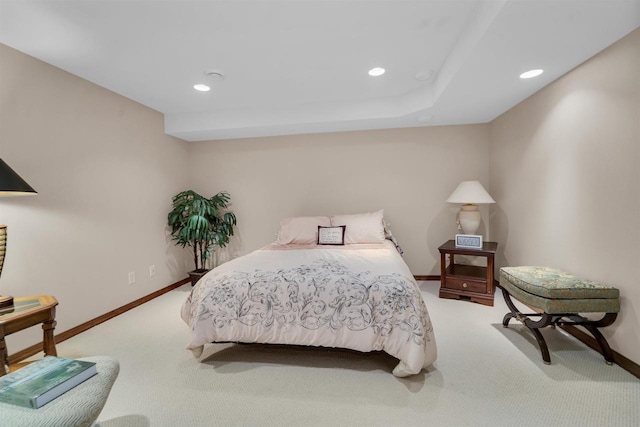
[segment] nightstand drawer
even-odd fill
[[[486,282],[479,282],[471,280],[459,279],[460,278],[447,277],[446,280],[445,287],[449,289],[453,289],[481,293],[487,293],[487,286]]]

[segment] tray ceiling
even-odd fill
[[[509,1],[304,1],[135,1],[131,0],[59,1],[0,0],[0,42],[165,114],[165,133],[190,141],[368,129],[482,123],[490,121],[633,30],[640,26],[640,0],[570,1],[513,0]],[[518,77],[522,72],[536,68],[545,69],[541,76],[525,81]],[[387,70],[381,77],[371,77],[366,73],[375,66]],[[210,92],[198,92],[192,88],[197,83],[210,85]],[[215,70],[225,78],[214,80],[206,74]]]

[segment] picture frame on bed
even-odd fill
[[[477,235],[455,234],[455,245],[457,248],[476,249],[482,249],[483,245],[483,239],[482,235]]]
[[[346,228],[345,224],[340,226],[327,227],[323,226],[318,226],[318,232],[317,245],[344,245]]]

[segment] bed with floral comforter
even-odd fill
[[[271,245],[223,264],[208,273],[196,284],[181,310],[181,316],[189,327],[189,349],[199,358],[205,344],[220,342],[264,343],[346,348],[362,352],[383,351],[400,360],[392,374],[401,377],[416,374],[436,360],[436,344],[428,312],[415,280],[393,243],[388,240],[379,244],[361,244],[330,247],[318,245]]]

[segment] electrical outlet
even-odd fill
[[[149,268],[149,276],[152,277],[156,275],[156,266],[154,265],[150,265]]]
[[[128,275],[128,280],[130,286],[136,282],[135,273],[136,272],[129,272]]]

